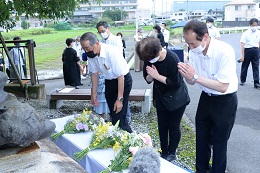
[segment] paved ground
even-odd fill
[[[228,169],[230,173],[260,173],[260,151],[259,147],[260,141],[260,91],[253,88],[252,70],[249,69],[247,81],[245,86],[239,86],[238,93],[238,99],[239,101],[236,121],[229,141],[228,148]],[[188,86],[191,99],[191,103],[187,106],[186,111],[188,117],[194,122],[195,112],[196,114],[197,105],[201,91],[198,86]],[[236,52],[236,58],[239,59],[241,50],[239,40],[242,34],[231,34],[229,35],[222,35],[222,40],[231,44],[234,48]],[[131,71],[133,79],[133,88],[139,89],[148,88],[152,88],[152,85],[146,84],[142,77],[142,72],[137,72]],[[49,92],[54,89],[64,87],[63,79],[59,79],[55,80],[49,80],[39,82],[41,83],[45,83],[47,92]],[[82,88],[88,88],[89,80],[89,79],[83,80],[83,86],[79,86]],[[241,64],[237,64],[237,73],[239,77],[240,72],[240,68]]]

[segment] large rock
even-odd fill
[[[55,127],[55,123],[48,120],[42,115],[38,115],[33,107],[32,107],[27,103],[23,103],[19,102],[13,94],[9,94],[4,91],[3,87],[7,80],[5,73],[0,72],[0,131],[0,148],[6,148],[14,146],[27,146],[34,141],[42,139],[48,137],[54,131]]]

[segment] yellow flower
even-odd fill
[[[114,152],[115,151],[119,151],[118,150],[120,147],[120,143],[116,141],[113,147]]]

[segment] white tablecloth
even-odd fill
[[[96,149],[89,152],[86,157],[83,158],[79,163],[82,167],[86,169],[88,173],[97,173],[107,168],[110,163],[110,159],[112,161],[115,156],[115,154],[112,148],[107,148],[109,149]],[[93,132],[85,132],[83,133],[69,134],[65,134],[59,137],[54,141],[58,147],[62,149],[66,154],[73,158],[73,154],[86,148],[89,146]],[[189,172],[185,170],[161,158],[160,157],[161,165],[161,173],[187,173]],[[62,131],[65,124],[67,120],[74,116],[69,116],[61,118],[55,119],[50,120],[53,121],[56,125],[56,127],[55,131],[58,132]],[[126,172],[128,171],[123,171]]]

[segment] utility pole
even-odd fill
[[[153,0],[153,25],[155,25],[155,0]]]
[[[120,5],[121,17],[121,21],[123,21],[122,8],[122,1],[120,1]]]
[[[163,19],[163,0],[162,1],[162,21]]]

